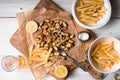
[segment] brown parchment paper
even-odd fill
[[[47,19],[55,19],[53,18],[63,19],[66,23],[67,21],[68,27],[68,32],[75,35],[75,46],[68,51],[67,53],[75,59],[80,62],[83,61],[87,60],[86,59],[86,56],[84,52],[79,52],[81,51],[80,46],[82,45],[80,41],[78,40],[77,35],[78,34],[73,22],[72,23],[71,17],[70,17],[68,12],[58,12],[51,10],[46,10],[46,8],[40,8],[42,9],[37,9],[26,12],[25,12],[24,16],[25,14],[24,18],[25,16],[25,22],[24,24],[27,24],[25,23],[29,21],[31,20],[35,20],[35,21],[40,23]],[[59,65],[62,64],[60,65],[65,65],[69,67],[69,66],[74,65],[69,59],[65,60],[58,60],[54,61],[56,62],[53,66],[49,68],[45,68],[41,66],[37,69],[34,69],[33,66],[37,64],[35,64],[31,65],[31,69],[33,72],[36,78],[37,79],[42,78],[50,71],[54,70],[55,66]],[[33,43],[34,45],[34,43],[33,39],[32,34],[31,34],[27,32],[23,33],[27,35],[25,36],[27,40],[27,45],[28,49]],[[25,25],[21,25],[24,26],[19,28],[21,28],[25,27]],[[23,31],[25,31],[24,29]],[[26,44],[25,42],[24,44]],[[16,46],[18,46],[17,44]],[[28,58],[28,55],[27,56]]]
[[[15,33],[12,37],[10,41],[12,45],[16,48],[22,53],[26,56],[28,56],[28,48],[29,44],[28,46],[29,41],[27,41],[28,36],[25,35],[30,35],[28,34],[27,34],[24,28],[26,21],[34,19],[39,20],[40,18],[36,16],[42,15],[45,11],[46,13],[46,10],[55,10],[52,12],[54,13],[54,11],[56,12],[62,11],[62,10],[49,0],[41,0],[40,2],[36,7],[37,10],[26,12],[18,13],[17,16],[20,27]],[[86,50],[87,50],[88,47],[90,43],[94,40],[94,36],[91,32],[87,30],[82,28],[75,23],[74,23],[77,30],[77,33],[81,31],[85,31],[84,30],[89,32],[91,35],[91,39],[88,41],[81,44],[84,45],[79,47]],[[40,77],[39,75],[43,73],[41,71],[41,73],[36,70],[32,70],[32,73],[33,71],[35,78],[36,76],[36,79]],[[51,71],[49,73],[53,76],[58,80],[65,80],[63,79],[58,79],[55,75],[53,71],[55,70],[52,71],[52,68]],[[68,67],[71,69],[75,68],[77,66],[75,66],[71,63],[72,64]],[[97,78],[99,78],[93,75],[92,76]],[[86,59],[85,56],[83,60]],[[40,69],[44,70],[45,69],[39,68]],[[66,15],[69,15],[67,12]],[[80,57],[81,61],[82,61],[82,60]],[[59,13],[60,14],[63,12]],[[70,15],[69,18],[70,20]],[[32,13],[32,17],[31,15]],[[65,61],[64,63],[66,63]],[[93,70],[92,72],[94,72]],[[37,77],[36,75],[37,73]],[[43,76],[45,76],[44,74]]]

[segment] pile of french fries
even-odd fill
[[[76,11],[78,19],[82,22],[86,24],[94,24],[98,22],[103,16],[106,12],[107,10],[104,5],[104,1],[102,0],[78,0],[77,4],[76,5]]]
[[[114,48],[114,42],[112,41],[113,42],[105,43],[99,43],[95,48],[90,55],[91,56],[91,60],[92,58],[94,62],[101,68],[105,69],[108,68],[106,69],[111,69],[114,65],[119,63],[120,61],[120,55]]]
[[[48,49],[46,48],[42,48],[34,49],[34,47],[32,44],[31,47],[29,49],[29,64],[33,64],[33,62],[38,63],[33,67],[35,68],[40,67],[38,66],[44,65],[44,67],[48,67],[54,64],[55,63],[49,60],[52,53],[53,48],[52,50],[52,48]]]

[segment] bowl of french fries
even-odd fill
[[[89,29],[97,29],[102,27],[106,25],[110,19],[111,15],[111,5],[109,1],[110,0],[74,0],[72,4],[72,15],[75,20],[77,24],[84,28]]]
[[[88,60],[92,67],[97,71],[101,73],[111,73],[117,71],[119,68],[120,70],[120,41],[117,39],[113,37],[107,36],[106,37],[102,37],[98,38],[94,41],[92,42],[88,50]]]

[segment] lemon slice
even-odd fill
[[[36,32],[38,28],[38,24],[34,21],[30,21],[26,23],[26,31],[30,33],[32,33]]]
[[[65,66],[61,65],[60,65],[56,67],[55,70],[55,75],[60,78],[65,78],[67,76],[68,72],[67,68]]]

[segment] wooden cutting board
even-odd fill
[[[20,27],[15,33],[10,40],[11,44],[22,53],[26,56],[28,56],[28,45],[23,43],[27,43],[26,34],[25,30],[23,26],[24,26],[26,21],[25,20],[25,15],[24,14],[26,13],[22,12],[24,13],[18,13],[17,16],[18,22]],[[56,10],[54,11],[58,12],[63,10],[61,9],[52,2],[49,0],[41,0],[37,6],[36,5],[35,9],[40,9],[44,7],[48,10]],[[81,45],[81,49],[86,51],[88,48],[90,44],[94,39],[95,38],[94,34],[87,30],[82,28],[78,25],[76,24],[74,20],[73,21],[76,26],[77,31],[78,33],[82,31],[86,31],[89,32],[91,37],[90,38],[87,42],[81,42],[82,44]],[[93,73],[96,73],[93,69],[92,72],[89,71],[91,75],[95,78],[100,78],[100,76],[93,75]],[[58,80],[65,80],[63,79],[58,79],[53,72],[52,70],[50,73],[50,74],[56,78]],[[89,65],[90,66],[87,62],[83,62],[88,64],[86,65],[88,66]],[[71,68],[75,68],[75,66],[71,66]],[[15,46],[18,45],[20,46]]]

